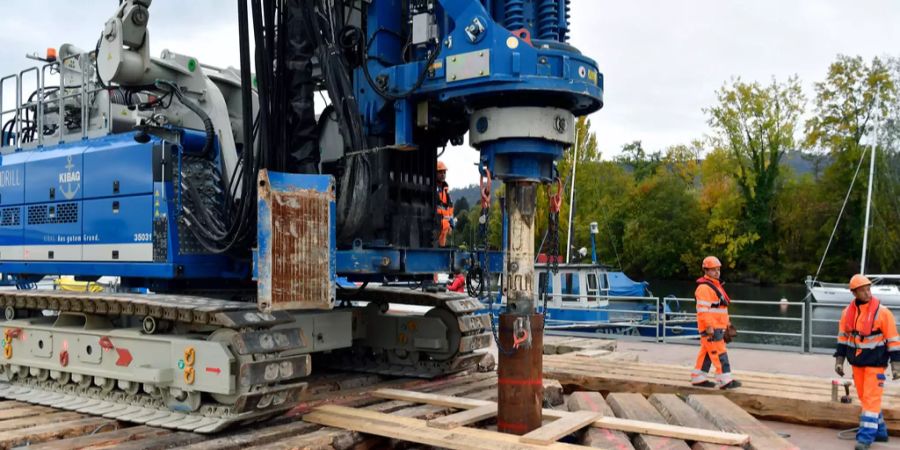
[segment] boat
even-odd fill
[[[819,303],[830,304],[839,304],[846,305],[853,299],[853,295],[847,284],[821,282],[808,277],[806,284],[815,301]],[[900,286],[894,283],[900,281],[900,275],[876,274],[868,274],[866,275],[873,283],[871,289],[872,295],[877,298],[883,304],[887,306],[900,306]]]
[[[695,320],[679,314],[677,302],[663,302],[652,294],[647,282],[633,280],[617,269],[598,263],[594,236],[597,230],[596,223],[591,223],[593,253],[590,263],[563,263],[551,264],[552,260],[545,254],[540,254],[536,257],[534,279],[534,301],[538,312],[544,314],[545,332],[549,334],[607,334],[651,337],[698,336]],[[495,296],[490,296],[490,302],[486,306],[492,309],[498,308]],[[506,306],[505,297],[500,296],[499,306]],[[493,280],[493,286],[499,286],[499,276]]]
[[[864,274],[873,282],[871,289],[872,295],[877,298],[886,306],[900,306],[900,274],[866,274],[866,265],[868,233],[871,222],[872,189],[875,169],[875,160],[877,149],[877,129],[876,136],[871,147],[867,197],[863,236],[861,263],[859,273]],[[846,305],[854,298],[848,284],[822,282],[817,279],[818,271],[816,277],[808,276],[805,283],[814,301],[825,304],[837,304]],[[828,246],[822,258],[823,263],[827,254]],[[840,220],[840,215],[835,226],[835,231]],[[820,261],[819,271],[823,265]],[[853,181],[849,189],[853,189]]]
[[[540,262],[541,256],[535,267],[535,300],[538,310],[545,313],[545,330],[551,334],[585,333],[600,334],[631,335],[649,337],[697,335],[695,320],[672,316],[674,310],[670,303],[663,304],[650,292],[648,283],[634,281],[622,272],[595,262],[589,263],[559,263],[555,274],[547,262]]]

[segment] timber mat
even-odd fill
[[[851,428],[858,425],[860,406],[854,387],[850,388],[852,403],[844,404],[831,401],[832,389],[831,378],[824,378],[742,371],[734,371],[734,377],[742,382],[742,387],[734,390],[724,390],[695,387],[690,384],[690,367],[636,362],[611,361],[569,354],[565,355],[544,355],[544,377],[558,380],[567,392],[579,390],[591,390],[603,392],[631,392],[649,395],[656,393],[673,393],[681,395],[698,394],[716,394],[725,396],[757,418],[816,426],[836,428]],[[900,435],[900,389],[887,383],[883,400],[883,408],[885,419],[891,434]],[[838,393],[843,396],[843,387]]]

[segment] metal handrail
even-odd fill
[[[63,133],[67,101],[74,98],[79,105],[81,139],[87,139],[90,126],[90,109],[92,103],[88,97],[104,90],[102,86],[91,84],[93,66],[89,60],[95,52],[88,52],[70,55],[60,60],[22,70],[21,72],[0,78],[0,119],[7,114],[13,113],[15,122],[15,149],[20,149],[23,143],[22,139],[23,111],[29,108],[34,108],[36,112],[35,125],[37,137],[36,146],[44,146],[44,125],[47,103],[56,103],[59,116],[59,124],[51,136],[61,143],[65,137]],[[9,79],[15,79],[16,102],[13,109],[3,110],[4,86]],[[24,76],[32,72],[35,74],[35,90],[37,99],[23,103]],[[48,88],[47,84],[48,72],[52,75],[55,67],[59,78],[59,84],[50,87],[58,87],[56,95],[49,101],[44,98]],[[76,91],[69,93],[70,88],[66,83],[66,72],[80,76],[81,82]],[[89,88],[89,83],[95,87]]]
[[[807,318],[805,302],[763,301],[735,299],[729,303],[737,305],[777,306],[788,308],[800,308],[800,317],[788,317],[766,316],[747,314],[729,314],[729,318],[742,320],[765,321],[788,323],[799,323],[799,332],[776,331],[753,329],[740,329],[740,335],[749,336],[778,336],[798,339],[799,345],[769,344],[762,344],[742,342],[733,342],[729,345],[739,347],[766,348],[782,350],[793,349],[799,349],[805,351],[807,340]],[[691,298],[670,296],[661,298],[665,308],[669,303],[675,302],[687,304],[695,304],[697,299]],[[696,312],[689,312],[682,309],[682,311],[669,313],[663,316],[664,323],[670,317],[689,317],[694,316]],[[672,339],[663,331],[662,343]],[[684,341],[683,337],[674,339]]]

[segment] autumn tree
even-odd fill
[[[822,240],[820,257],[836,222],[840,219],[835,237],[825,261],[824,273],[838,279],[843,279],[859,270],[864,222],[864,212],[868,180],[863,169],[858,179],[853,182],[858,166],[863,163],[867,152],[876,147],[875,142],[879,130],[885,130],[884,136],[890,136],[893,130],[888,120],[896,109],[898,92],[896,70],[892,76],[890,64],[876,57],[868,63],[861,58],[841,55],[830,66],[825,80],[815,84],[814,116],[806,123],[806,145],[811,151],[829,154],[833,162],[824,172],[820,186],[823,197],[827,197],[831,218],[823,222],[818,230]],[[879,146],[879,168],[875,186],[876,192],[874,208],[878,219],[888,228],[897,228],[897,224],[884,223],[892,210],[896,211],[896,195],[891,196],[898,179],[892,178],[884,157],[885,146]],[[874,259],[879,263],[896,255],[898,249],[892,245],[872,246]],[[839,219],[844,197],[852,183],[854,187],[842,215]],[[873,239],[889,238],[892,231],[886,228],[883,234]]]
[[[742,232],[754,233],[760,237],[753,245],[754,255],[752,270],[758,273],[778,271],[778,247],[773,243],[777,232],[774,210],[780,179],[781,161],[784,153],[795,148],[795,131],[803,109],[804,99],[798,79],[793,77],[782,83],[775,80],[766,85],[756,82],[748,83],[737,79],[717,92],[718,104],[706,110],[713,133],[712,138],[713,144],[730,155],[734,163],[732,175],[742,197],[743,205],[741,212]]]

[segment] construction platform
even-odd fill
[[[835,428],[855,427],[860,406],[851,388],[851,405],[831,401],[830,377],[809,375],[827,373],[829,356],[739,349],[729,351],[741,366],[759,369],[771,367],[771,371],[735,371],[745,386],[731,391],[690,387],[688,362],[696,349],[690,346],[547,336],[544,359],[544,426],[527,438],[495,433],[497,382],[491,357],[481,363],[481,372],[464,373],[434,381],[347,373],[313,374],[302,404],[285,415],[264,423],[241,427],[213,435],[181,432],[8,400],[0,402],[0,449],[27,446],[40,449],[105,448],[148,449],[186,448],[195,450],[260,449],[330,449],[411,447],[472,448],[511,448],[714,449],[744,449],[845,448],[847,443],[836,438]],[[900,422],[900,391],[889,383],[885,395],[886,417],[894,432]],[[648,360],[682,364],[650,364]],[[873,449],[895,447],[879,443]],[[785,422],[800,423],[816,427],[791,425]]]
[[[577,352],[563,355],[544,355],[544,377],[558,380],[567,390],[585,390],[605,392],[632,392],[647,395],[666,393],[676,393],[680,395],[707,394],[713,393],[723,395],[756,417],[763,419],[814,426],[845,429],[857,426],[861,406],[854,387],[849,388],[851,404],[832,400],[832,378],[766,372],[735,370],[733,375],[742,382],[742,387],[726,391],[692,386],[689,380],[691,368],[687,366],[644,362],[614,361],[581,356]],[[900,435],[900,388],[887,384],[882,403],[886,422],[891,433]],[[655,352],[685,350],[684,346],[655,346]],[[742,359],[732,356],[732,365],[739,365]],[[770,357],[782,358],[791,356],[784,352]],[[773,352],[758,352],[757,359]],[[844,388],[839,386],[839,397],[845,394]]]
[[[562,449],[591,447],[600,448],[660,448],[675,449],[750,448],[780,449],[797,448],[725,398],[717,395],[693,395],[683,399],[673,395],[655,395],[648,398],[636,393],[613,393],[604,397],[592,392],[579,392],[564,397],[559,383],[546,381],[544,427],[523,437],[490,431],[496,415],[496,373],[492,372],[463,374],[439,380],[426,381],[351,374],[336,374],[321,376],[311,381],[306,403],[285,415],[263,424],[258,424],[212,436],[167,430],[11,401],[0,402],[0,449],[24,446],[40,449],[105,448],[149,450],[171,448],[196,450],[261,449],[335,449],[392,447],[404,442],[447,448],[535,448]],[[478,423],[487,428],[474,428]]]

